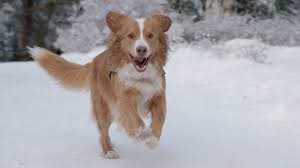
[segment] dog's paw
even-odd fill
[[[114,151],[108,151],[105,155],[106,158],[109,159],[118,159],[119,157],[118,153]]]
[[[144,143],[151,149],[153,149],[158,145],[159,139],[152,134],[152,132],[151,128],[142,128],[144,129],[139,129],[136,135],[136,138],[137,142]]]
[[[145,140],[145,144],[151,149],[152,149],[152,150],[156,148],[159,142],[158,138],[154,136],[153,136],[149,137],[149,138]]]
[[[152,136],[152,132],[151,128],[142,128],[137,131],[135,139],[138,141],[136,142],[144,142]]]

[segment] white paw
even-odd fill
[[[150,138],[152,136],[152,132],[151,128],[142,128],[138,130],[136,134],[136,137],[135,137],[138,142],[143,142]]]
[[[157,148],[155,147],[157,146],[159,141],[158,138],[154,137],[156,136],[151,136],[151,137],[145,140],[146,145],[151,149]]]
[[[153,149],[157,146],[159,141],[158,138],[153,135],[152,132],[151,128],[142,128],[141,130],[140,128],[136,134],[136,138],[137,142],[144,143],[151,149]]]
[[[119,158],[119,156],[117,152],[113,151],[108,151],[105,156],[107,159],[115,159]]]

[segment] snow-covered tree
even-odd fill
[[[199,21],[203,19],[203,12],[205,9],[205,1],[207,0],[167,0],[170,8],[176,11],[180,14],[189,16],[193,16],[194,18],[193,22]]]
[[[0,61],[8,61],[12,59],[13,59],[14,55],[15,54],[13,54],[17,44],[16,43],[17,40],[15,39],[17,38],[14,31],[16,28],[17,22],[15,19],[15,9],[12,4],[10,4],[5,2],[0,4],[0,40]]]
[[[80,0],[63,0],[59,1],[49,0],[16,0],[12,1],[8,0],[1,0],[0,7],[0,60],[5,61],[22,61],[31,59],[26,51],[26,46],[39,45],[50,49],[55,50],[53,44],[57,37],[56,32],[56,27],[65,27],[71,24],[66,20],[70,15],[76,11],[74,4]]]
[[[276,9],[276,12],[280,14],[282,16],[288,19],[292,16],[299,16],[300,14],[300,1],[298,0],[276,0],[274,4]]]

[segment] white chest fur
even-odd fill
[[[137,72],[136,70],[132,64],[128,64],[119,69],[118,74],[118,79],[122,82],[123,82],[126,87],[131,87],[135,88],[141,92],[141,96],[138,101],[137,108],[138,112],[141,114],[146,114],[148,111],[149,106],[148,105],[150,99],[157,93],[162,90],[162,79],[161,75],[156,67],[151,64],[148,64],[146,70],[143,72]]]

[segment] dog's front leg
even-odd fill
[[[157,145],[160,138],[163,126],[165,121],[166,111],[166,101],[165,94],[164,92],[156,96],[152,99],[152,102],[150,108],[152,120],[150,126],[152,133],[152,138],[150,138],[148,142],[146,142],[149,148],[154,149]]]
[[[118,105],[118,118],[119,122],[124,128],[129,137],[136,138],[138,138],[140,130],[144,130],[145,126],[144,122],[139,115],[137,109],[137,101],[139,94],[136,90],[132,89],[128,89],[121,94],[119,98]]]

